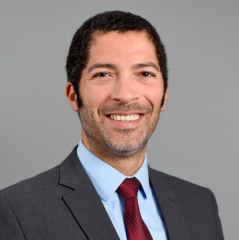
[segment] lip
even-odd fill
[[[137,125],[141,122],[144,117],[144,114],[137,112],[118,112],[116,113],[112,113],[105,115],[105,116],[107,120],[111,124],[115,127],[121,129],[131,129],[137,127]],[[140,118],[136,120],[130,121],[125,122],[117,120],[112,120],[110,117],[110,115],[125,115],[125,116],[129,115],[133,115],[134,114],[139,114],[140,116]]]
[[[121,111],[116,111],[118,112],[112,112],[104,114],[108,116],[111,115],[123,115],[127,116],[128,115],[134,115],[135,114],[144,115],[144,113],[136,111],[129,111],[125,112]]]

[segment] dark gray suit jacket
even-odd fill
[[[87,239],[94,240],[115,240],[119,238],[109,217],[95,189],[77,157],[76,147],[62,164],[48,171],[0,191],[0,240],[7,240],[83,240]],[[151,183],[155,191],[163,216],[168,234],[169,240],[223,240],[223,235],[216,202],[214,196],[210,190],[198,186],[165,174],[149,168],[149,174]]]

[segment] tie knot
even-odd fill
[[[118,188],[117,190],[123,197],[126,200],[130,198],[136,197],[140,186],[140,182],[135,178],[126,178],[121,184]]]

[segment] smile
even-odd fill
[[[110,119],[120,121],[126,122],[130,121],[134,121],[140,118],[140,114],[134,114],[132,115],[109,115]]]

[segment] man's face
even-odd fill
[[[79,111],[80,116],[83,128],[83,143],[90,148],[90,146],[96,146],[102,151],[111,153],[121,156],[129,156],[145,146],[148,139],[154,131],[158,121],[164,90],[163,79],[157,59],[154,45],[148,38],[145,32],[129,32],[125,33],[109,32],[110,33],[96,35],[90,50],[88,63],[82,74],[79,87],[81,97],[83,102],[83,106]]]

